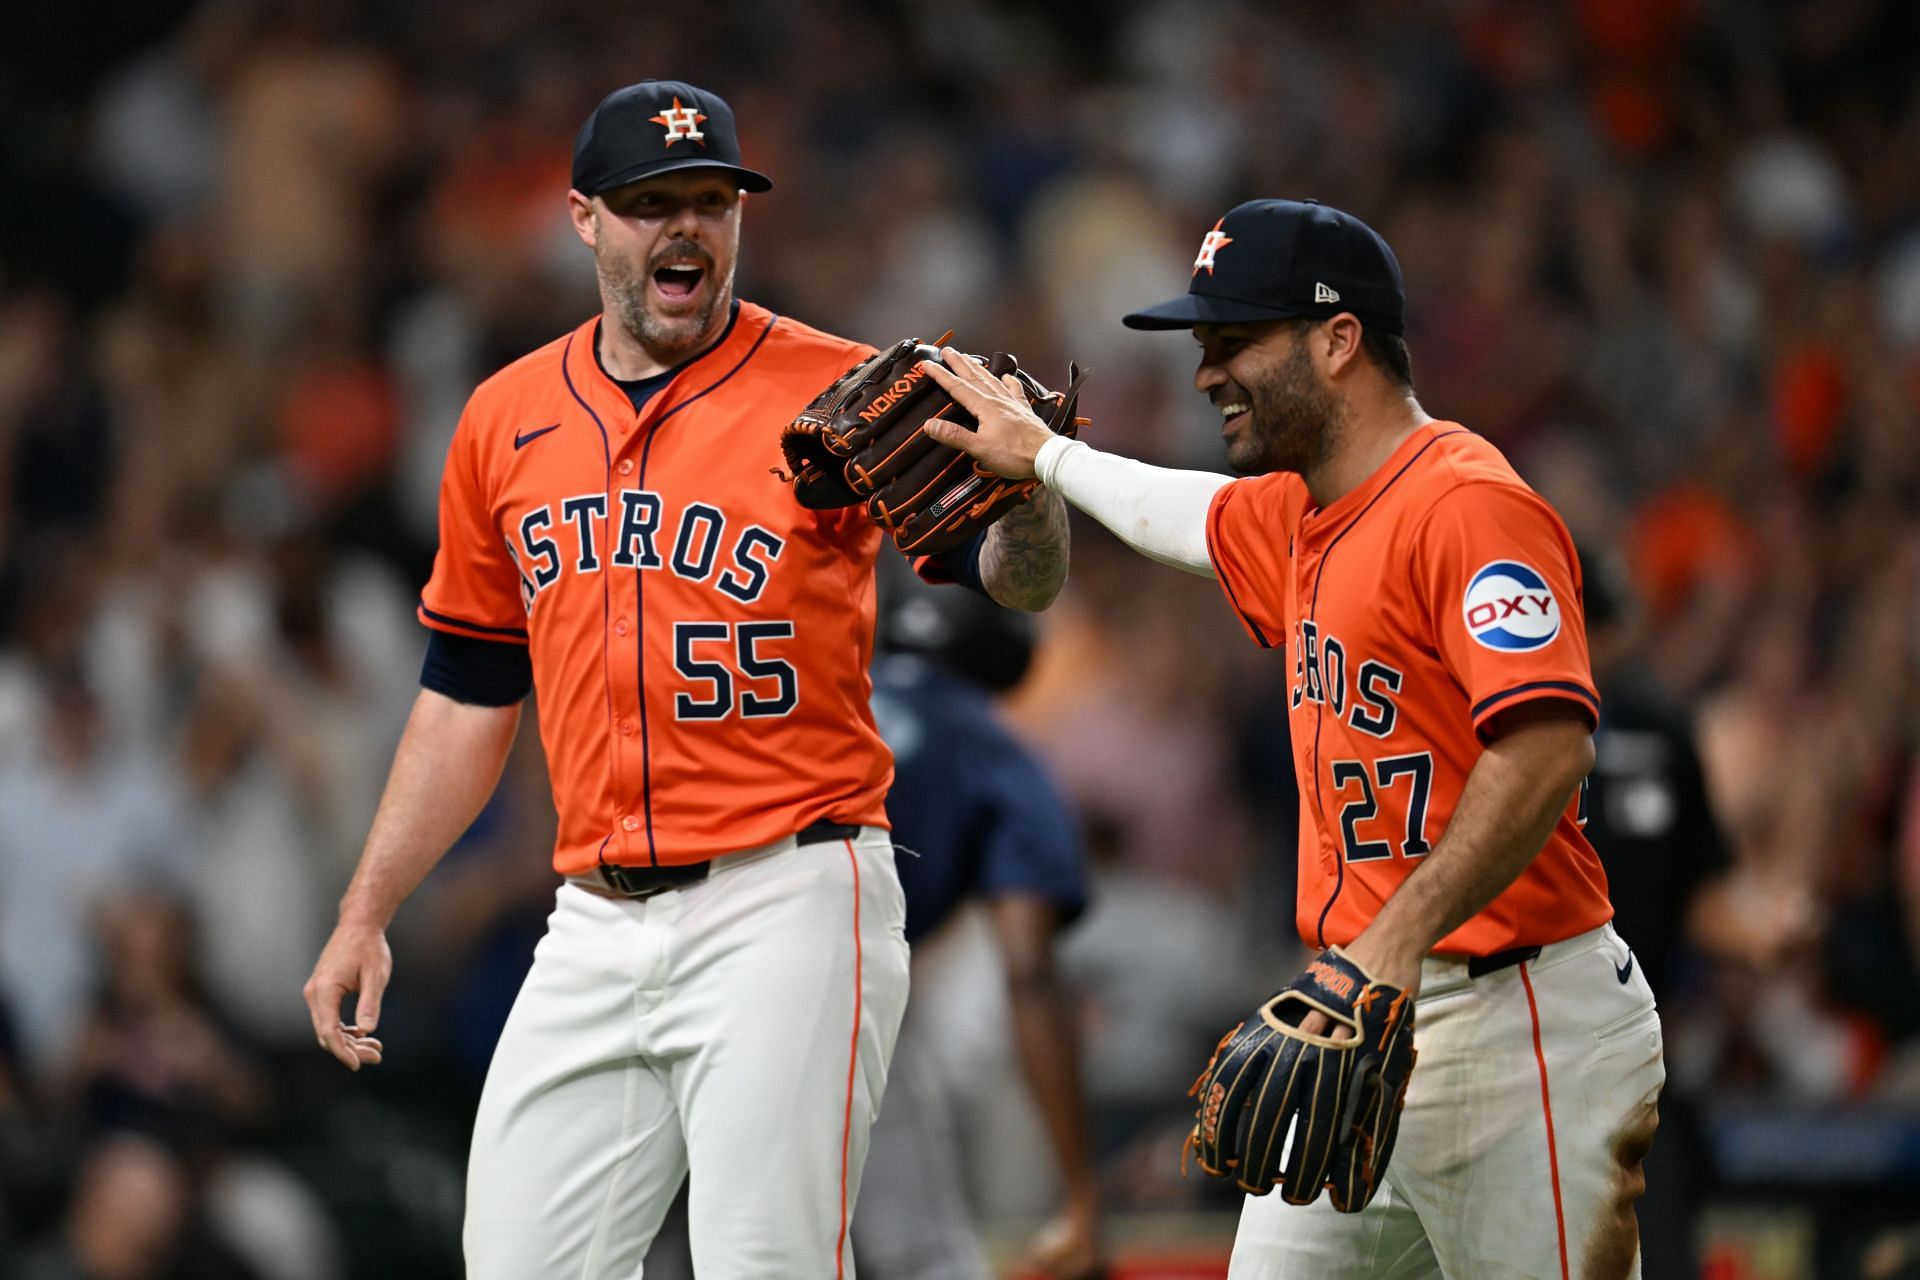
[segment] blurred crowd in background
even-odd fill
[[[363,839],[425,649],[410,610],[431,559],[439,466],[465,396],[480,378],[595,311],[592,261],[564,217],[572,132],[605,91],[649,75],[690,79],[731,100],[748,160],[778,184],[746,205],[740,294],[818,326],[881,344],[908,333],[1015,351],[1045,379],[1083,362],[1093,443],[1162,463],[1219,469],[1218,423],[1189,383],[1196,352],[1186,336],[1124,331],[1121,312],[1184,289],[1201,233],[1245,197],[1317,197],[1373,222],[1399,252],[1411,302],[1409,342],[1422,404],[1491,438],[1563,513],[1591,563],[1627,585],[1606,672],[1690,718],[1727,863],[1696,885],[1680,863],[1629,869],[1635,885],[1674,880],[1664,1004],[1674,1096],[1912,1126],[1920,1110],[1920,19],[1902,0],[1396,0],[1337,7],[1206,0],[599,3],[589,0],[115,0],[11,5],[0,19],[0,1234],[0,1272],[61,1279],[455,1275],[465,1132],[488,1055],[551,901],[551,807],[535,734],[523,738],[494,803],[397,921],[385,1066],[353,1078],[315,1048],[299,994]],[[1047,618],[1038,669],[1007,711],[1077,803],[1094,869],[1095,906],[1070,937],[1103,1179],[1117,1213],[1233,1206],[1177,1169],[1187,1084],[1221,1030],[1292,972],[1293,793],[1281,662],[1247,644],[1212,584],[1133,560],[1098,528],[1078,525],[1070,587]]]

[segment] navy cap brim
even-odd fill
[[[697,156],[662,161],[650,161],[639,165],[600,184],[595,191],[582,193],[589,195],[599,195],[630,183],[666,173],[698,168],[720,169],[733,174],[742,190],[753,193],[763,193],[772,189],[773,183],[765,174],[747,168]]]
[[[1252,323],[1296,317],[1308,313],[1208,295],[1188,293],[1123,317],[1123,325],[1138,330],[1164,330],[1189,329],[1201,323]]]

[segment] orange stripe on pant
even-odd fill
[[[1555,1220],[1562,1280],[1569,1280],[1569,1271],[1564,1216],[1547,1066],[1542,1046],[1539,1014],[1529,970],[1529,961],[1519,964],[1519,973],[1526,992],[1532,1025],[1533,1047],[1539,1073],[1542,1104],[1546,1128],[1547,1146],[1554,1203]]]
[[[851,839],[844,841],[853,871],[853,930],[855,946],[854,1013],[843,1117],[840,1193],[840,1223],[836,1253],[835,1277],[844,1277],[849,1211],[847,1196],[852,1119],[862,1011],[863,960],[860,927],[860,876],[858,859]]]

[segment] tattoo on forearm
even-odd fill
[[[1069,548],[1069,527],[1065,502],[1056,494],[1042,488],[1032,500],[1017,507],[991,527],[981,553],[981,578],[989,594],[1004,606],[1034,611],[1046,608],[1057,595],[1066,580]]]

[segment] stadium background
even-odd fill
[[[1121,311],[1183,288],[1198,235],[1240,198],[1309,195],[1362,214],[1398,248],[1413,304],[1409,339],[1424,405],[1487,434],[1633,588],[1637,661],[1693,719],[1734,866],[1713,910],[1684,911],[1667,1009],[1672,1089],[1697,1119],[1700,1264],[1668,1238],[1649,1265],[1724,1280],[1905,1274],[1920,1250],[1920,50],[1920,12],[1899,0],[1464,0],[1320,6],[1163,0],[1055,4],[451,0],[42,3],[0,14],[0,1141],[0,1273],[281,1280],[456,1275],[461,1164],[473,1097],[550,895],[544,773],[528,731],[494,803],[397,922],[386,1066],[353,1078],[313,1048],[298,994],[369,819],[425,644],[409,610],[431,554],[434,484],[460,404],[477,379],[591,312],[592,265],[563,218],[570,135],[602,92],[650,74],[692,79],[732,100],[749,160],[778,183],[747,208],[741,293],[820,326],[876,342],[954,327],[962,344],[1011,348],[1046,377],[1081,359],[1094,443],[1161,462],[1218,467],[1218,442],[1182,339],[1123,331]],[[1086,527],[1036,675],[1008,710],[1074,795],[1097,863],[1098,905],[1072,938],[1104,1181],[1128,1275],[1205,1275],[1232,1228],[1233,1199],[1177,1173],[1185,1085],[1221,1028],[1289,971],[1292,832],[1280,665],[1244,644],[1210,583],[1143,566]],[[976,1112],[984,1213],[1007,1238],[1048,1206],[1037,1134],[992,1096],[1016,1079],[991,1031],[993,988],[964,935],[948,941],[955,1080]]]

